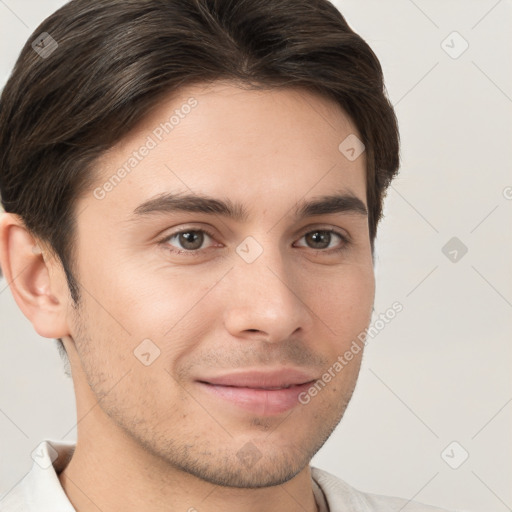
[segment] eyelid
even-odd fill
[[[344,229],[340,227],[327,224],[318,224],[316,225],[310,225],[305,227],[298,231],[299,238],[309,233],[316,231],[325,231],[332,232],[338,235],[347,241],[347,242],[352,240],[348,232]]]

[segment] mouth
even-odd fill
[[[196,381],[202,392],[206,393],[212,398],[217,399],[238,409],[242,409],[258,415],[267,416],[277,415],[290,410],[300,404],[299,399],[300,394],[307,391],[317,379],[304,373],[291,370],[283,370],[271,373],[253,372],[238,373],[214,378],[202,379]]]
[[[210,382],[204,381],[198,381],[198,382],[215,386],[238,388],[252,389],[259,390],[277,390],[288,389],[294,387],[301,386],[310,383],[314,381],[311,381],[306,383],[298,384],[291,384],[280,386],[269,387],[249,386],[241,386],[229,385],[215,384]]]

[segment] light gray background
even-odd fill
[[[511,248],[512,184],[512,89],[511,0],[472,0],[349,0],[336,3],[351,25],[371,45],[383,64],[389,94],[399,118],[402,141],[402,172],[390,190],[377,244],[377,283],[376,314],[384,312],[398,299],[405,309],[369,343],[356,392],[344,420],[312,462],[364,490],[410,498],[448,508],[472,511],[512,511],[512,429],[512,402],[511,364],[512,290]],[[26,474],[32,463],[30,453],[42,439],[76,439],[74,397],[71,381],[65,376],[54,342],[38,337],[13,300],[5,280],[0,280],[0,387],[0,494],[7,491]],[[64,2],[58,1],[0,0],[0,88],[5,82],[23,44],[40,22]],[[450,468],[440,454],[454,440],[470,453],[468,460],[457,469]],[[469,249],[465,256],[453,263],[441,250],[454,235]],[[463,41],[452,35],[456,30],[470,45],[457,59],[446,54],[460,51]],[[458,449],[448,452],[452,461],[459,457]]]

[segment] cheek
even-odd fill
[[[338,337],[344,342],[351,340],[367,327],[371,319],[375,289],[375,284],[373,268],[369,266],[352,265],[341,268],[339,273],[333,274],[329,279],[312,281],[306,294],[308,305],[322,323],[326,325],[330,334]]]
[[[135,362],[135,370],[142,370],[138,355],[150,354],[142,357],[150,360],[151,371],[146,373],[149,379],[156,378],[157,368],[169,369],[175,359],[185,357],[194,350],[215,326],[216,319],[221,318],[219,314],[219,301],[213,300],[215,293],[210,292],[225,273],[225,270],[204,272],[171,268],[154,269],[121,262],[107,275],[97,270],[91,289],[98,301],[89,300],[90,316],[94,320],[88,327],[92,334],[96,334],[95,345],[101,344],[98,350],[102,355],[101,365],[119,365],[124,372]],[[164,372],[160,377],[169,378]]]
[[[122,310],[118,312],[125,320],[135,338],[154,337],[161,340],[171,338],[179,342],[179,333],[186,331],[191,340],[195,339],[196,333],[202,330],[204,324],[211,322],[214,317],[209,312],[217,303],[211,298],[215,296],[215,287],[227,270],[221,269],[198,270],[191,267],[187,269],[182,268],[143,269],[134,269],[129,287],[122,281],[117,284],[121,288],[119,296],[123,305]]]

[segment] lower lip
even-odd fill
[[[259,415],[276,415],[288,411],[299,404],[299,395],[309,389],[314,381],[284,389],[269,390],[254,388],[216,385],[203,382],[199,382],[202,388],[207,392],[223,399],[243,409]]]

